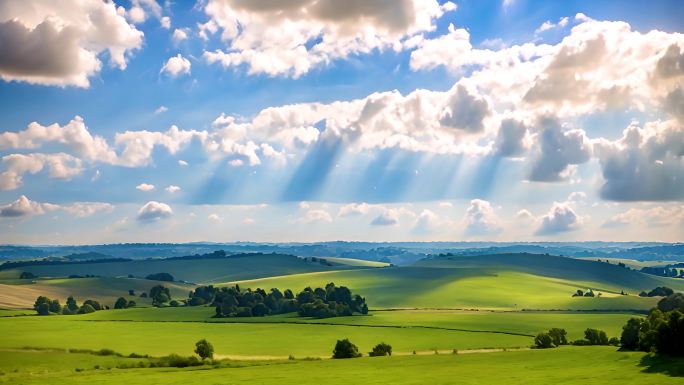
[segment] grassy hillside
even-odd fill
[[[621,384],[668,385],[682,382],[684,361],[675,359],[656,358],[637,352],[619,352],[610,347],[569,347],[548,351],[534,350],[496,353],[365,358],[349,360],[295,361],[227,363],[219,370],[210,367],[179,369],[160,368],[128,369],[116,369],[116,365],[136,363],[145,360],[55,352],[17,351],[0,350],[0,383],[13,384],[126,384],[131,385],[156,383],[171,384],[251,383],[256,384],[354,384],[514,384],[529,385],[554,383],[592,385]]]
[[[641,298],[636,295],[641,291],[664,285],[680,291],[684,290],[684,280],[664,278],[648,275],[610,264],[561,257],[525,254],[508,254],[492,256],[460,257],[422,261],[413,266],[345,271],[307,273],[288,276],[239,281],[240,286],[269,288],[274,287],[300,289],[307,286],[322,286],[329,282],[347,286],[366,297],[370,308],[472,308],[513,310],[532,309],[608,310],[631,309],[647,310],[654,306],[660,298]],[[586,290],[590,288],[603,296],[599,298],[576,298],[571,295],[578,289]],[[629,295],[619,295],[622,290]]]
[[[91,275],[115,277],[133,275],[137,277],[144,277],[150,274],[163,272],[172,274],[175,279],[204,284],[219,282],[285,275],[299,273],[357,268],[359,264],[347,264],[342,260],[333,263],[329,266],[316,262],[293,256],[272,254],[253,254],[236,257],[220,259],[168,259],[99,263],[87,263],[22,267],[2,272],[1,278],[18,278],[21,272],[25,271],[30,272],[40,277],[65,277],[71,275]]]
[[[131,278],[97,277],[99,278],[78,278],[70,279],[66,278],[54,279],[21,280],[21,284],[0,284],[0,308],[28,308],[32,307],[37,297],[41,295],[58,299],[63,305],[68,296],[72,296],[79,302],[88,299],[95,299],[106,305],[112,306],[118,297],[123,297],[134,300],[140,305],[149,305],[151,300],[138,297],[143,292],[149,292],[150,288],[162,282]],[[165,286],[170,289],[172,296],[180,298],[187,298],[188,292],[193,289],[193,285],[178,283],[163,282]],[[132,297],[127,294],[129,289],[135,289],[136,296]]]

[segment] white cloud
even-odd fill
[[[145,22],[148,12],[154,17],[160,20],[164,28],[168,28],[164,24],[167,23],[162,16],[162,9],[156,0],[131,0],[132,8],[126,13],[131,21],[137,24]],[[171,20],[167,17],[164,17],[168,20],[169,25]]]
[[[362,202],[363,203],[350,203],[340,207],[338,213],[338,217],[350,217],[364,215],[369,211],[372,206]]]
[[[532,213],[529,210],[525,209],[520,209],[516,214],[516,218],[524,222],[534,222],[536,219]]]
[[[212,222],[217,223],[221,223],[223,222],[223,218],[221,218],[218,214],[214,213],[213,213],[209,215],[207,219]]]
[[[445,208],[452,208],[453,206],[454,205],[450,202],[446,201],[442,202],[439,202],[439,206]]]
[[[166,16],[165,16],[161,18],[160,21],[161,26],[165,29],[170,29],[171,27],[171,21],[170,17]]]
[[[229,165],[233,167],[239,167],[243,165],[244,164],[243,160],[239,159],[233,159],[228,162]]]
[[[296,78],[319,66],[357,54],[366,54],[376,50],[392,49],[401,51],[403,42],[422,33],[435,30],[435,20],[445,12],[456,9],[454,3],[439,4],[434,0],[407,0],[399,2],[384,0],[341,2],[334,0],[305,0],[292,3],[284,2],[258,3],[235,0],[209,0],[203,8],[210,20],[200,26],[200,36],[206,40],[211,33],[221,32],[221,39],[227,46],[227,50],[205,51],[204,56],[209,63],[217,62],[227,68],[246,65],[250,74],[262,73],[272,76],[288,76]]]
[[[0,174],[0,189],[7,190],[15,189],[21,186],[23,182],[23,175],[27,173],[35,174],[41,171],[45,168],[49,170],[48,174],[50,178],[69,180],[74,177],[81,174],[83,169],[81,160],[65,153],[46,154],[38,153],[32,153],[30,154],[14,154],[6,155],[1,158],[2,163],[5,167],[5,171]]]
[[[309,210],[301,217],[294,222],[303,224],[322,223],[328,223],[332,222],[332,218],[328,212],[324,210],[318,209]]]
[[[73,215],[80,218],[91,216],[98,213],[107,213],[111,212],[114,208],[113,204],[101,202],[76,202],[66,206],[61,206],[64,210]]]
[[[174,214],[170,206],[164,203],[153,201],[149,201],[139,209],[136,219],[141,222],[148,222],[146,223],[154,222],[168,218]]]
[[[449,221],[444,220],[432,211],[428,209],[424,209],[418,216],[415,223],[413,228],[413,232],[420,234],[428,234],[436,232],[449,227],[450,224]]]
[[[169,110],[168,109],[166,106],[162,105],[161,106],[157,108],[154,112],[156,114],[160,114],[165,112]]]
[[[172,35],[172,38],[174,42],[178,43],[188,38],[188,33],[186,29],[182,29],[179,28],[175,29]]]
[[[566,17],[561,17],[558,22],[557,24],[547,20],[534,32],[537,34],[556,28],[561,28],[565,27],[568,23],[570,18]]]
[[[584,130],[576,129],[563,130],[558,122],[554,120],[544,119],[541,125],[545,127],[540,134],[538,139],[539,145],[538,154],[533,162],[532,169],[528,179],[535,181],[558,181],[570,176],[570,166],[587,162],[590,158],[592,153],[592,145],[590,141],[586,136]]]
[[[0,206],[0,217],[10,218],[37,215],[41,215],[45,213],[45,211],[50,211],[58,208],[59,206],[46,203],[40,203],[32,201],[22,194],[16,201],[4,206]]]
[[[188,162],[184,160],[178,160],[178,165],[182,167],[184,167],[188,166]]]
[[[117,6],[112,2],[94,1],[57,1],[25,0],[20,2],[12,1],[4,1],[0,3],[0,39],[3,53],[0,57],[0,78],[6,81],[21,81],[35,84],[65,86],[89,87],[89,79],[101,70],[102,64],[99,58],[106,52],[112,66],[124,70],[131,52],[141,47],[143,40],[143,33],[128,23],[117,10]]]
[[[188,131],[180,129],[174,125],[165,132],[137,131],[127,131],[115,134],[115,143],[119,146],[123,146],[124,149],[119,156],[116,164],[129,167],[140,167],[149,164],[154,147],[158,145],[165,147],[171,154],[175,154],[182,147],[187,144],[195,137],[202,138],[206,137],[206,132],[190,130]]]
[[[383,210],[382,212],[369,223],[374,226],[392,226],[400,224],[400,217],[403,216],[415,217],[415,213],[403,207],[393,208],[388,208],[381,206],[374,206]]]
[[[578,229],[583,223],[584,219],[580,216],[576,214],[572,207],[570,202],[554,202],[551,208],[547,214],[541,217],[541,224],[535,234],[538,235],[551,235]]]
[[[136,186],[137,191],[138,190],[146,192],[153,191],[155,188],[155,186],[151,184],[146,183],[142,183]]]
[[[178,77],[179,75],[186,74],[186,75],[190,74],[191,68],[191,64],[189,60],[185,58],[180,54],[176,54],[178,55],[169,58],[160,71],[160,73],[166,73],[170,76],[174,78]]]
[[[640,208],[631,208],[626,211],[612,217],[603,223],[602,227],[615,227],[632,225],[653,227],[676,226],[684,226],[684,205],[672,205],[670,206],[658,206],[644,209]]]
[[[170,185],[165,188],[165,190],[169,193],[173,193],[171,194],[181,191],[181,187],[174,185]]]
[[[248,217],[246,218],[244,218],[241,223],[245,225],[251,225],[256,223],[257,222],[253,219]]]
[[[470,200],[470,205],[467,209],[463,221],[465,225],[465,233],[468,235],[482,235],[495,234],[501,231],[501,221],[496,214],[488,201],[477,199]]]

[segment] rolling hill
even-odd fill
[[[423,260],[411,266],[343,271],[306,273],[279,277],[237,281],[241,286],[267,288],[271,287],[301,289],[307,286],[323,286],[329,282],[347,286],[366,297],[371,308],[472,308],[510,310],[537,309],[586,310],[646,310],[654,306],[660,298],[643,298],[636,295],[641,291],[664,285],[679,291],[684,291],[684,280],[657,277],[606,263],[545,255],[523,254],[500,254],[496,255],[465,257],[448,257]],[[591,289],[602,297],[571,297],[577,289],[585,290]],[[620,295],[623,290],[627,295]]]

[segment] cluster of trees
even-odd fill
[[[335,359],[356,358],[362,356],[357,346],[348,339],[344,339],[342,340],[337,340],[336,344],[333,350],[333,354],[332,358]],[[374,347],[368,354],[370,357],[387,356],[391,356],[392,352],[392,348],[391,345],[381,342]]]
[[[641,297],[652,297],[657,296],[666,297],[671,295],[674,294],[674,293],[673,289],[667,287],[661,286],[663,287],[657,287],[652,290],[648,292],[643,291],[638,295]]]
[[[171,295],[169,289],[162,285],[156,285],[150,289],[149,296],[152,300],[153,306],[161,306],[171,300]],[[142,293],[145,294],[147,293]]]
[[[571,343],[574,345],[586,346],[591,345],[608,345],[619,346],[619,340],[615,337],[608,338],[607,334],[602,330],[590,328],[587,328],[584,332],[585,339],[576,340]]]
[[[328,283],[326,287],[313,289],[308,287],[296,295],[289,288],[282,292],[275,287],[268,292],[260,288],[253,290],[241,290],[239,286],[218,288],[211,286],[201,286],[190,292],[187,305],[194,306],[209,304],[216,307],[216,317],[246,317],[297,312],[302,316],[322,318],[351,315],[355,313],[367,314],[368,308],[364,298],[359,295],[353,295],[347,287],[342,286],[338,287],[333,283]]]
[[[167,273],[153,273],[155,274],[150,274],[146,276],[147,281],[148,280],[153,280],[160,281],[173,282],[174,278],[171,274]]]
[[[68,297],[65,305],[63,307],[58,300],[49,298],[44,296],[39,296],[36,300],[33,307],[36,311],[38,315],[62,314],[66,315],[91,313],[96,311],[108,309],[108,307],[101,305],[98,301],[87,299],[80,307],[72,296]]]
[[[668,312],[674,310],[678,310],[684,313],[684,296],[680,293],[674,293],[662,299],[658,302],[657,307],[660,311],[664,312]]]
[[[119,297],[116,301],[114,305],[114,309],[122,309],[131,308],[136,306],[136,302],[132,300],[127,300],[123,297]]]
[[[571,296],[576,297],[594,297],[596,296],[591,288],[588,291],[584,292],[581,290],[579,289]],[[601,293],[599,293],[598,296],[601,296]]]
[[[666,277],[677,277],[684,278],[684,270],[680,273],[677,268],[668,266],[663,267],[645,267],[640,270],[641,272],[653,275],[661,276]]]
[[[534,343],[536,348],[544,349],[547,348],[552,348],[568,344],[567,333],[565,329],[557,328],[553,328],[546,332],[542,332],[538,334],[535,338]]]
[[[637,350],[649,352],[654,352],[677,356],[684,356],[684,314],[679,310],[675,310],[663,312],[659,309],[653,309],[650,313],[647,318],[632,318],[624,325],[620,341],[622,348],[630,350]]]

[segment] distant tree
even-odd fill
[[[203,360],[208,358],[211,359],[213,358],[214,350],[213,346],[205,339],[201,339],[203,340],[199,340],[196,344],[195,353]]]
[[[171,274],[167,273],[156,273],[154,274],[150,274],[145,277],[149,280],[164,281],[170,282],[174,281],[174,277]]]
[[[53,299],[55,300],[51,300],[49,304],[49,310],[51,313],[55,313],[57,314],[61,313],[62,308],[61,305],[57,299]]]
[[[30,272],[22,272],[20,275],[20,279],[32,279],[37,278],[37,276]]]
[[[676,310],[684,311],[684,295],[680,293],[675,293],[662,299],[658,302],[657,307],[660,311],[665,312]]]
[[[34,310],[38,311],[39,307],[43,304],[44,304],[48,305],[48,312],[49,310],[49,306],[50,299],[44,296],[38,296],[33,306]]]
[[[637,350],[639,346],[639,334],[646,321],[641,318],[630,318],[627,323],[623,327],[623,329],[620,340],[621,346],[625,349],[633,350]]]
[[[114,309],[123,309],[127,308],[128,302],[125,298],[121,297],[119,297],[116,301],[114,305]]]
[[[40,315],[45,316],[50,314],[49,308],[49,304],[47,303],[41,303],[41,304],[37,306],[36,310],[38,315]]]
[[[295,298],[293,292],[289,289],[287,289],[283,292],[284,298],[289,299],[293,299]]]
[[[253,316],[264,316],[269,314],[270,310],[267,306],[262,303],[258,303],[252,308],[252,312]]]
[[[353,358],[362,357],[358,350],[358,347],[352,343],[349,339],[344,339],[342,340],[338,340],[333,351],[333,355],[332,358],[336,359]]]
[[[72,313],[73,312],[77,311],[79,307],[75,300],[72,296],[69,296],[67,299],[65,307],[69,309]]]
[[[578,289],[575,293],[574,295],[573,293],[573,297],[583,297],[584,295],[583,291]]]
[[[144,292],[140,294],[140,298],[147,298],[148,296],[149,295],[145,292]]]
[[[104,307],[97,301],[88,299],[84,301],[84,305],[90,305],[95,311],[99,311],[104,309]]]
[[[373,350],[367,354],[371,357],[372,357],[392,355],[392,347],[388,344],[387,344],[383,342],[378,344],[372,349]]]
[[[127,304],[127,308],[131,308],[136,306],[136,302],[132,300],[129,300]]]
[[[553,342],[553,340],[552,336],[548,333],[544,332],[540,332],[535,338],[534,341],[535,347],[539,348],[540,349],[552,348],[556,346]]]
[[[587,297],[593,297],[595,296],[592,289],[589,289],[589,291],[585,292],[584,296]]]
[[[94,307],[89,304],[84,303],[84,305],[79,308],[78,313],[79,314],[87,314],[95,312],[96,310]]]
[[[620,346],[620,339],[619,339],[616,337],[611,337],[608,341],[608,345],[616,346]]]
[[[134,289],[130,289],[128,290],[129,296],[135,296],[135,291]]]
[[[161,285],[157,285],[152,288],[149,295],[152,300],[154,305],[158,306],[170,301],[171,297],[169,289]]]
[[[585,338],[589,343],[591,345],[608,345],[609,340],[605,332],[597,329],[587,328],[584,333],[585,334]]]
[[[173,307],[177,307],[181,304],[176,300],[171,300],[169,303],[170,306]]]
[[[568,344],[567,337],[567,333],[565,329],[559,328],[551,328],[548,333],[552,339],[554,345],[557,346],[566,345]]]

